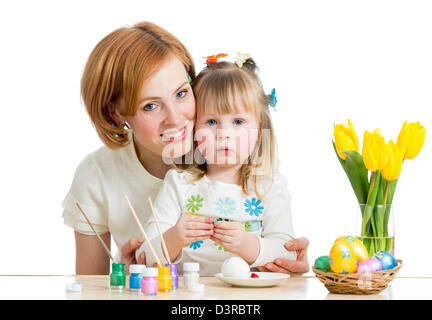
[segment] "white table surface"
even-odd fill
[[[0,275],[0,299],[5,300],[124,300],[167,300],[171,299],[178,300],[197,300],[206,299],[229,300],[322,300],[326,299],[333,300],[352,299],[384,300],[401,299],[408,300],[413,299],[432,300],[432,278],[396,277],[385,290],[378,294],[370,295],[352,295],[330,294],[321,282],[315,277],[292,277],[274,287],[264,288],[247,288],[233,287],[213,277],[201,277],[199,281],[205,285],[204,293],[192,293],[182,287],[183,281],[181,276],[179,280],[179,288],[175,291],[168,293],[159,293],[155,296],[151,297],[131,292],[127,288],[121,292],[110,290],[109,276],[46,276]],[[66,283],[78,282],[82,283],[82,292],[72,292],[66,291]]]

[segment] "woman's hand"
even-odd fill
[[[247,262],[251,264],[255,261],[259,254],[260,246],[258,238],[253,234],[248,233],[240,222],[215,221],[214,226],[214,233],[211,239],[225,248],[230,252],[238,255],[242,258]]]
[[[303,237],[304,238],[299,238],[293,239],[285,243],[285,248],[289,251],[296,251],[297,255],[296,261],[289,260],[280,258],[276,259],[273,263],[268,263],[264,266],[257,267],[259,271],[266,272],[271,272],[288,273],[293,276],[300,276],[305,273],[310,269],[307,257],[307,249],[309,245],[308,239]]]
[[[137,249],[139,249],[146,239],[142,238],[131,238],[127,243],[122,246],[120,250],[121,254],[121,262],[126,264],[125,265],[125,273],[129,275],[129,266],[132,264],[144,264],[146,263],[145,252],[142,252],[139,256],[137,262],[135,253]]]

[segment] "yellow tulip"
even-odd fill
[[[342,150],[350,150],[359,151],[359,146],[358,139],[351,121],[348,119],[349,129],[342,124],[335,125],[334,130],[335,146],[338,154],[342,159],[346,160],[346,154],[343,153]]]
[[[371,137],[372,134],[366,130],[365,129],[363,140],[363,147],[362,151],[364,149],[368,142],[370,137]],[[373,132],[373,134],[380,135],[381,135],[380,131],[377,127]]]
[[[413,123],[409,123],[409,124],[405,121],[397,139],[397,144],[404,154],[404,158],[412,159],[416,157],[420,151],[424,143],[425,137],[425,129],[419,122]]]
[[[389,158],[387,165],[385,166],[381,172],[382,176],[388,181],[390,181],[394,180],[398,178],[400,174],[402,165],[404,158],[404,154],[397,144],[394,144],[392,140],[390,140],[389,143],[390,147],[390,151]]]
[[[380,134],[379,130],[377,129],[371,134],[366,131],[364,136],[364,140],[362,154],[364,163],[367,169],[372,171],[376,171],[381,170],[386,166],[389,159],[390,145],[385,143],[384,138]]]

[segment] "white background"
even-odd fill
[[[405,261],[400,276],[432,276],[431,237],[431,196],[432,64],[432,3],[428,1],[275,1],[103,1],[16,1],[0,5],[0,78],[1,128],[2,136],[0,164],[0,274],[75,274],[75,248],[73,230],[63,225],[61,203],[70,186],[75,169],[84,156],[102,145],[80,100],[80,77],[89,54],[98,41],[115,29],[146,20],[160,25],[178,37],[192,53],[198,72],[203,66],[203,56],[223,52],[246,52],[251,54],[261,68],[261,77],[267,92],[276,87],[278,104],[273,117],[280,149],[281,171],[288,177],[293,198],[294,225],[297,236],[306,236],[310,241],[308,255],[311,266],[318,256],[327,255],[335,238],[345,234],[353,234],[356,211],[356,199],[347,178],[334,153],[331,142],[334,122],[347,124],[347,117],[353,121],[361,146],[364,129],[371,131],[379,127],[384,137],[395,141],[404,120],[421,121],[427,131],[424,147],[416,159],[405,162],[394,199],[396,218],[396,257]]]

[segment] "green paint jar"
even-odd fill
[[[124,270],[125,264],[123,263],[112,263],[112,271],[110,275],[110,285],[111,289],[118,290],[123,290],[126,286],[126,275]]]

